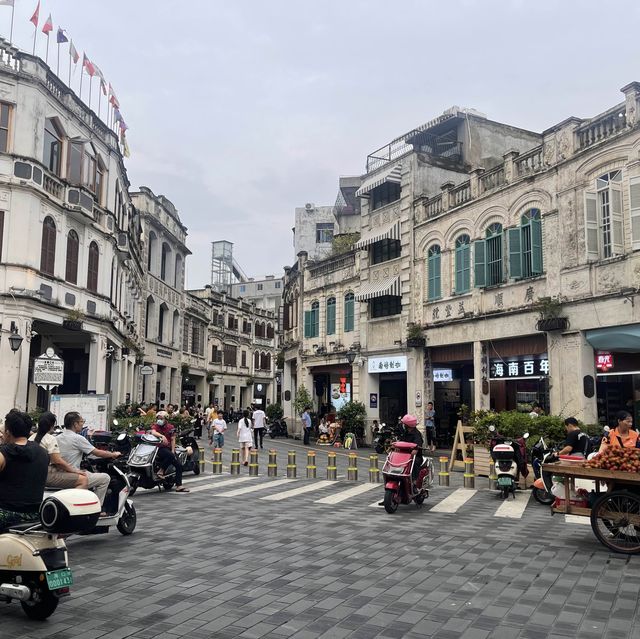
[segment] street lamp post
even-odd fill
[[[349,371],[349,401],[353,401],[353,363],[357,355],[356,351],[350,350],[346,352],[346,357],[349,363],[350,368]]]

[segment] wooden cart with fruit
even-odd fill
[[[553,512],[589,517],[594,534],[601,543],[612,551],[629,554],[640,554],[640,449],[615,447],[608,449],[591,460],[583,462],[559,462],[543,465],[543,472],[564,478],[565,499],[563,504],[551,506]],[[595,491],[589,507],[573,506],[570,499],[570,482],[575,479],[588,479],[595,482]]]

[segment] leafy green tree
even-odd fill
[[[281,404],[277,403],[273,403],[268,405],[265,410],[265,413],[268,419],[271,421],[282,418],[284,413]]]
[[[362,402],[354,401],[349,401],[342,406],[336,415],[343,423],[342,432],[354,432],[359,439],[364,437],[366,414],[366,407]]]
[[[309,392],[303,384],[298,387],[293,404],[296,415],[300,415],[304,412],[305,408],[313,406],[313,401]]]

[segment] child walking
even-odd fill
[[[249,452],[253,444],[252,423],[249,417],[249,410],[243,410],[243,417],[238,421],[237,435],[240,446],[242,450],[243,464],[244,466],[248,466],[249,460]]]

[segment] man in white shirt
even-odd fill
[[[257,449],[259,444],[261,450],[263,447],[263,442],[265,427],[266,414],[262,409],[254,405],[254,410],[252,415],[255,447]]]
[[[113,452],[96,449],[88,440],[79,434],[84,426],[85,421],[78,412],[68,412],[64,418],[64,430],[57,438],[61,457],[79,473],[83,455],[91,455],[98,457],[114,459],[120,456],[120,452]],[[94,490],[102,505],[110,482],[110,476],[105,473],[98,473],[86,472],[89,490]]]

